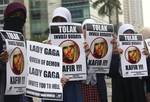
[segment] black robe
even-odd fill
[[[150,93],[150,58],[149,56],[147,59],[148,72],[148,74],[149,76],[144,78],[146,85],[146,93]]]
[[[131,78],[124,78],[120,75],[119,71],[120,63],[120,56],[116,54],[113,54],[112,57],[111,65],[110,70],[109,76],[112,78],[112,102],[146,102],[144,88],[144,81],[141,79],[137,77]]]

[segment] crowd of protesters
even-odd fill
[[[107,89],[105,80],[105,76],[109,76],[112,80],[112,102],[145,102],[150,101],[148,98],[150,90],[150,78],[148,77],[141,77],[123,78],[120,73],[120,54],[122,54],[122,49],[118,48],[117,44],[117,40],[115,36],[111,42],[111,43],[113,47],[113,51],[110,68],[110,72],[107,74],[102,74],[93,72],[87,65],[87,80],[83,81],[69,81],[69,79],[65,76],[62,77],[61,80],[63,84],[63,102],[108,102],[107,95]],[[18,2],[9,3],[4,12],[4,30],[8,30],[20,32],[24,34],[23,28],[26,21],[26,16],[27,14],[26,7],[22,4]],[[20,95],[4,95],[5,88],[6,84],[6,64],[8,60],[9,56],[9,55],[4,46],[5,46],[5,42],[0,35],[0,102],[33,102],[33,99],[26,96],[22,94]],[[52,20],[51,20],[53,23],[58,22],[67,22],[71,23],[72,19],[70,11],[66,8],[62,7],[57,7],[53,12]],[[136,34],[136,32],[134,28],[131,24],[124,24],[119,28],[118,33],[125,34]],[[95,23],[97,22],[92,19],[85,19],[82,24],[82,29],[84,36],[85,40],[86,39],[86,35],[84,25],[88,23]],[[86,55],[88,55],[89,51],[89,46],[86,41],[82,42],[84,43],[84,47]],[[144,53],[147,57],[147,66],[149,69],[150,65],[150,60],[149,53]],[[56,102],[58,101],[44,100],[40,100],[43,102]],[[43,42],[46,43],[51,43],[49,42],[51,41],[47,40]],[[147,50],[145,47],[145,52],[147,52]],[[86,58],[87,60],[87,56],[85,56]]]

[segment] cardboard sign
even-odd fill
[[[27,49],[28,67],[28,75],[27,82],[26,95],[30,96],[34,96],[40,98],[48,100],[62,100],[63,97],[62,92],[61,77],[62,79],[62,50],[60,47],[49,45],[31,41],[27,41]]]
[[[121,66],[122,76],[125,77],[136,77],[147,76],[148,74],[147,70],[146,57],[142,52],[144,51],[143,48],[144,50],[144,45],[143,38],[141,34],[119,34],[118,38],[121,50],[122,49],[123,49],[123,53],[121,55]]]
[[[49,27],[50,27],[49,41],[50,39],[51,41],[51,43],[58,46],[62,47],[63,53],[63,73],[69,77],[71,81],[78,80],[85,80],[86,78],[86,62],[84,46],[83,44],[84,40],[83,35],[81,31],[81,24],[75,23],[50,23]]]
[[[9,55],[8,61],[6,67],[7,67],[6,73],[7,71],[6,76],[6,87],[5,94],[8,95],[14,95],[23,94],[25,92],[26,84],[26,69],[27,71],[26,66],[26,49],[25,40],[23,34],[22,34],[18,32],[11,31],[5,30],[1,30],[0,33],[2,37],[5,41],[6,47],[6,49]]]
[[[109,73],[111,59],[112,53],[112,46],[111,42],[113,38],[112,33],[113,35],[113,25],[109,24],[87,24],[85,25],[86,29],[86,40],[88,43],[90,47],[90,54],[88,56],[88,64],[89,68],[96,71],[96,73]]]

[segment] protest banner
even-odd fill
[[[119,42],[119,46],[123,51],[123,53],[121,55],[121,72],[123,77],[134,77],[147,76],[148,74],[147,70],[146,57],[142,52],[144,51],[144,45],[143,38],[141,34],[119,34],[118,38]]]
[[[71,81],[78,80],[85,80],[86,78],[86,58],[85,54],[84,45],[83,46],[84,38],[81,29],[81,24],[75,23],[50,23],[50,29],[49,40],[51,40],[51,43],[58,46],[62,47],[63,53],[63,73],[69,77]]]
[[[27,80],[26,95],[28,96],[32,96],[48,100],[63,100],[61,80],[62,76],[62,49],[59,47],[52,45],[45,44],[32,41],[27,41],[27,50],[28,68],[28,75]]]
[[[5,94],[8,95],[14,95],[23,94],[25,91],[26,85],[25,81],[26,83],[26,49],[25,40],[23,34],[22,34],[19,32],[10,31],[6,30],[0,30],[0,33],[2,37],[5,41],[5,47],[7,51],[9,56],[8,61],[6,65],[6,87]]]
[[[109,73],[111,59],[112,53],[112,46],[111,42],[113,38],[113,25],[109,24],[101,24],[95,23],[97,24],[87,24],[85,25],[86,31],[86,40],[90,47],[90,54],[88,56],[88,65],[91,70],[95,70],[96,73]]]

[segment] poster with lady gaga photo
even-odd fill
[[[25,40],[23,34],[22,34],[18,32],[3,30],[1,30],[0,33],[5,42],[6,46],[5,46],[9,56],[8,59],[8,61],[6,67],[7,70],[5,71],[7,72],[6,75],[6,87],[5,94],[8,95],[12,95],[23,94],[25,92],[26,84],[26,49]]]
[[[113,25],[109,24],[100,24],[96,23],[98,24],[87,24],[85,25],[86,31],[83,31],[85,35],[86,40],[90,48],[90,52],[88,56],[88,65],[90,69],[90,70],[94,70],[97,73],[109,73],[110,64],[111,60],[112,52],[112,46],[111,42],[113,38]]]
[[[147,76],[148,74],[147,69],[146,58],[146,54],[145,56],[143,52],[144,50],[144,45],[143,38],[141,34],[119,34],[118,38],[119,42],[119,49],[120,47],[123,51],[124,52],[120,55],[121,57],[121,66],[122,76],[125,77],[136,77]]]
[[[86,59],[84,47],[83,43],[84,41],[83,35],[81,29],[81,24],[77,23],[50,23],[49,25],[50,31],[49,36],[49,40],[50,40],[52,44],[62,47],[63,55],[63,73],[69,77],[70,79],[70,81],[81,80],[85,80],[86,78]]]

